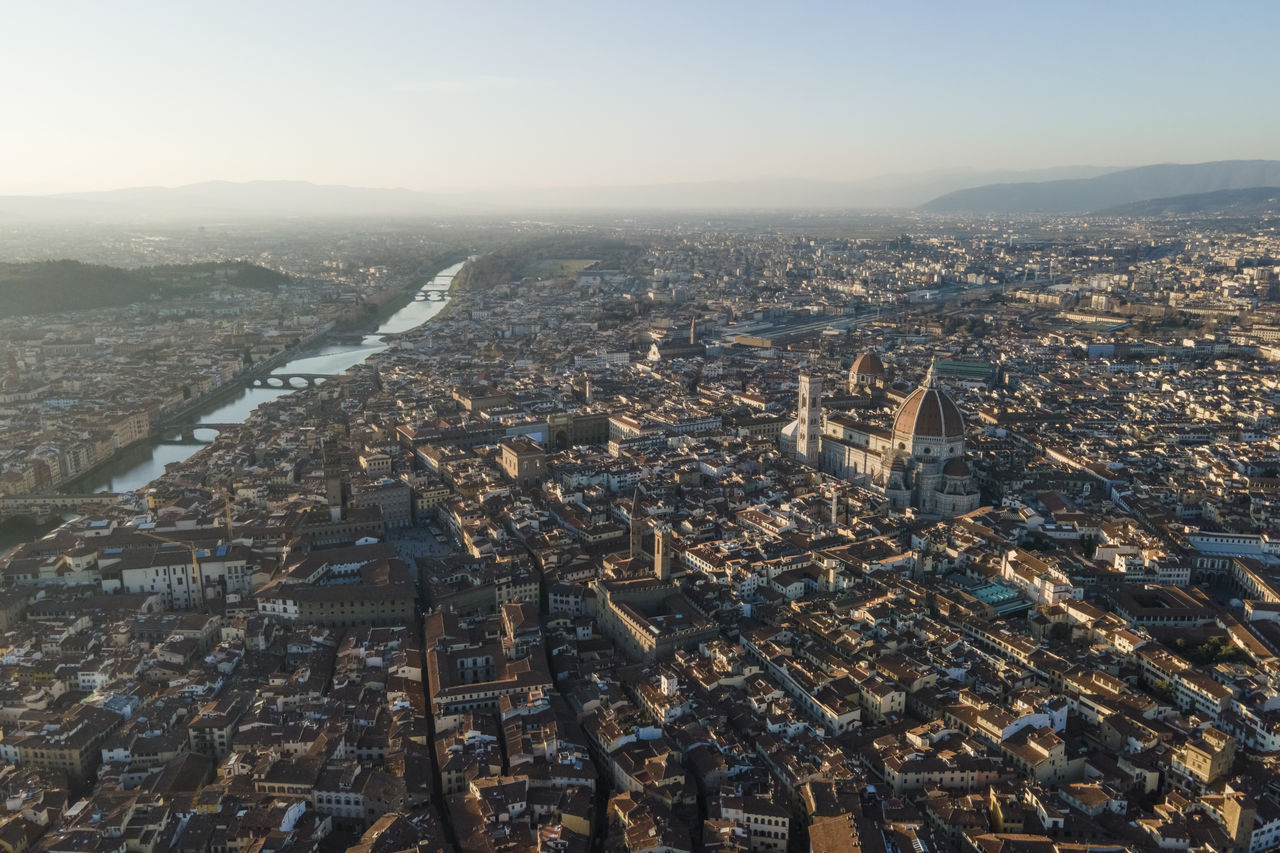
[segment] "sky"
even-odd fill
[[[793,2],[474,0],[395,2],[71,2],[7,4],[0,42],[0,193],[43,193],[224,180],[289,180],[418,190],[605,186],[786,178],[845,180],[924,172],[1280,158],[1280,68],[1273,41],[1280,24],[1280,2],[919,2]]]

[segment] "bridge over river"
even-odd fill
[[[175,445],[206,444],[210,442],[201,440],[194,433],[200,430],[209,430],[220,432],[240,425],[240,423],[204,421],[185,423],[176,420],[162,423],[152,427],[155,445]],[[313,387],[331,379],[339,378],[337,374],[300,372],[277,372],[250,376],[242,381],[249,388],[288,390]]]
[[[306,373],[283,373],[277,372],[264,375],[255,376],[247,380],[247,384],[251,387],[274,388],[297,388],[312,387],[330,379],[336,378],[336,374]]]
[[[343,372],[387,348],[390,337],[416,329],[437,314],[448,301],[451,281],[466,262],[460,261],[439,272],[425,289],[428,293],[415,296],[389,317],[378,318],[378,328],[346,331],[306,352],[293,353],[260,365],[240,376],[239,386],[153,428],[150,440],[125,450],[90,475],[67,485],[79,493],[102,488],[116,493],[136,490],[164,473],[168,465],[188,459],[219,432],[247,418],[257,406],[296,389],[311,387],[342,376]]]
[[[239,427],[241,423],[194,422],[187,424],[172,424],[157,431],[155,443],[165,445],[202,445],[211,443],[212,439],[205,440],[196,435],[196,431],[206,431],[221,432]]]

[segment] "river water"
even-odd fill
[[[382,322],[375,331],[365,335],[359,343],[325,345],[301,353],[294,359],[277,368],[273,373],[339,374],[388,347],[382,336],[410,330],[426,322],[440,312],[447,303],[445,299],[437,301],[419,300],[411,301]],[[168,463],[184,461],[202,448],[196,444],[162,444],[154,441],[130,448],[74,487],[78,494],[105,490],[119,492],[136,490],[163,474]],[[291,392],[291,389],[241,387],[236,395],[210,402],[208,408],[196,412],[188,419],[193,422],[236,423],[245,421],[258,405]],[[444,269],[423,287],[421,291],[448,290],[454,276],[463,267],[465,260]],[[197,438],[208,439],[211,435],[197,431]]]

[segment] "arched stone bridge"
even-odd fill
[[[197,430],[208,430],[220,432],[242,426],[242,424],[234,423],[195,422],[186,424],[171,424],[161,432],[161,436],[156,443],[163,444],[207,444],[211,442],[202,440],[195,435]]]
[[[447,290],[433,289],[428,290],[420,290],[414,296],[414,301],[429,301],[440,302],[447,301],[449,297]]]
[[[252,377],[248,382],[250,387],[274,388],[291,388],[298,389],[306,387],[312,387],[335,377],[330,374],[296,373],[274,373],[265,375]]]

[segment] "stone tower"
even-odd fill
[[[345,505],[345,498],[343,478],[343,471],[340,458],[332,443],[326,442],[322,446],[323,471],[326,489],[326,495],[331,521],[339,521],[343,517]]]
[[[816,468],[820,466],[822,423],[821,398],[822,392],[822,378],[803,372],[799,378],[798,407],[798,421],[795,437],[795,445],[797,458],[806,464]]]
[[[1234,853],[1246,853],[1250,848],[1257,815],[1257,802],[1247,794],[1228,791],[1223,802],[1223,815],[1226,832],[1232,837]]]
[[[640,514],[639,490],[637,486],[634,492],[631,506],[629,532],[630,536],[628,557],[632,560],[638,559],[642,552],[642,541],[644,529]]]
[[[672,545],[670,529],[665,525],[660,525],[655,528],[654,553],[654,572],[656,577],[663,582],[670,581],[671,575]]]

